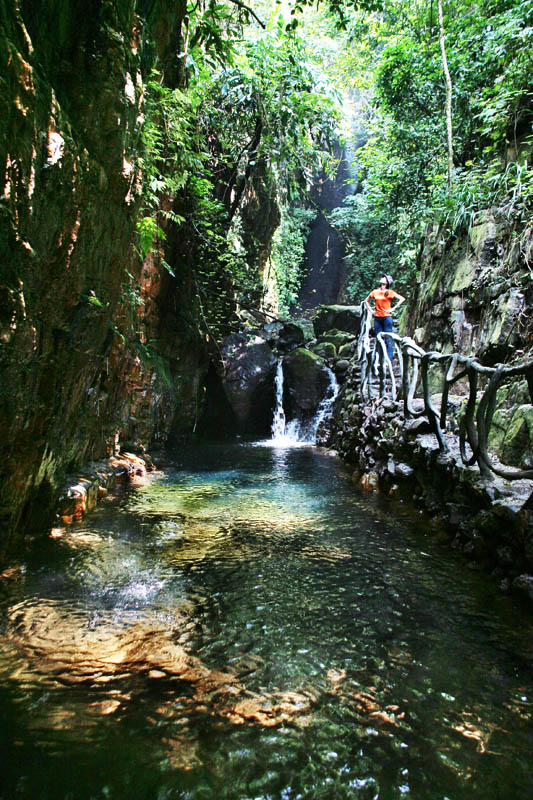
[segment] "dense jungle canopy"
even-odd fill
[[[139,221],[140,246],[146,254],[162,237],[166,213],[160,196],[180,194],[184,202],[174,218],[193,233],[198,250],[197,279],[206,317],[216,329],[228,312],[223,300],[236,292],[240,302],[254,304],[262,289],[238,211],[247,182],[261,180],[266,192],[279,198],[280,219],[269,255],[282,311],[297,301],[306,226],[317,212],[309,198],[309,187],[320,168],[335,171],[335,144],[341,142],[353,160],[352,179],[357,189],[330,217],[346,241],[349,270],[345,297],[357,301],[380,272],[397,274],[404,289],[415,280],[424,238],[430,226],[441,226],[444,236],[469,226],[480,209],[498,205],[504,214],[526,221],[531,213],[532,75],[532,2],[371,2],[292,3],[198,3],[180,16],[182,48],[172,69],[156,61],[146,89],[146,120],[142,130],[144,205]]]

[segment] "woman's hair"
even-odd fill
[[[382,275],[380,280],[385,279],[387,283],[387,288],[392,288],[393,282],[393,277],[390,275],[384,275],[386,274]]]

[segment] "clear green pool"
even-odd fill
[[[523,799],[533,797],[533,616],[514,599],[495,596],[491,579],[468,568],[420,519],[387,499],[359,494],[338,462],[313,448],[277,449],[246,444],[204,446],[173,454],[176,464],[114,502],[104,502],[85,522],[46,542],[25,559],[22,570],[1,581],[0,704],[2,775],[0,798],[60,799],[99,798],[273,800],[364,798],[432,800]]]

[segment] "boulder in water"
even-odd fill
[[[270,418],[273,405],[273,374],[276,364],[276,360],[268,344],[259,337],[239,333],[230,335],[223,340],[221,351],[224,363],[224,370],[221,378],[224,391],[240,426],[245,429],[254,427],[253,419],[265,415]]]
[[[299,411],[306,412],[312,411],[317,408],[324,396],[330,383],[330,374],[322,358],[306,349],[298,348],[290,353],[283,362],[286,390],[289,396],[290,416],[299,416]]]

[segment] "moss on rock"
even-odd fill
[[[342,346],[350,343],[355,339],[353,334],[335,329],[332,329],[321,335],[319,342],[320,343],[328,342],[333,344],[337,351]]]
[[[325,359],[330,359],[335,358],[337,354],[337,350],[335,346],[332,342],[320,342],[312,347],[312,352],[317,355]]]
[[[523,468],[529,468],[533,466],[533,405],[529,404],[525,404],[518,407],[514,412],[504,437],[502,445],[502,460],[506,463],[517,465]]]

